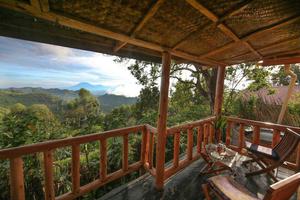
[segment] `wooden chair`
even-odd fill
[[[223,200],[262,200],[253,194],[249,191],[243,186],[238,183],[229,176],[218,175],[213,177],[209,178],[207,183],[202,185],[202,188],[206,198],[206,200],[211,200],[210,192],[213,192],[218,199]],[[264,196],[263,200],[288,200],[297,190],[300,184],[300,172],[289,177],[270,186],[267,191],[265,196]]]
[[[278,181],[277,180],[273,173],[273,170],[281,165],[287,160],[288,156],[292,154],[295,150],[297,147],[300,140],[300,135],[294,131],[288,128],[284,135],[280,141],[273,149],[253,144],[249,142],[246,142],[246,147],[248,151],[248,155],[246,155],[252,158],[252,159],[245,162],[243,163],[246,164],[253,162],[256,162],[261,168],[262,169],[252,172],[246,173],[246,176],[251,176],[258,175],[264,173],[268,173],[274,181]]]

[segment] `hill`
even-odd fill
[[[59,112],[59,110],[64,101],[68,101],[73,99],[78,96],[78,91],[73,91],[65,89],[53,89],[37,88],[26,87],[22,88],[18,88],[0,89],[0,107],[7,108],[17,103],[21,103],[27,106],[34,104],[45,104],[55,113]],[[130,105],[136,102],[137,98],[111,94],[105,94],[97,96],[101,106],[102,111],[106,113],[110,112],[113,109],[122,105]]]
[[[87,89],[85,90],[88,90],[95,95],[101,95],[106,93],[110,88],[106,86],[100,85],[94,85],[87,82],[82,82],[68,88],[66,89],[70,90],[75,91],[82,89],[81,88]]]
[[[136,97],[127,97],[120,95],[109,94],[106,94],[98,96],[99,101],[100,101],[103,112],[107,113],[108,112],[109,112],[114,108],[118,107],[122,105],[131,105],[136,103],[137,99]]]

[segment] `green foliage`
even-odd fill
[[[260,89],[265,88],[269,88],[271,85],[268,79],[268,78],[270,75],[270,71],[265,68],[266,67],[255,67],[252,71],[248,76],[248,80],[250,80],[252,81],[248,87],[249,90],[252,91],[257,91]]]
[[[283,67],[281,67],[277,72],[273,72],[271,75],[271,79],[273,84],[277,86],[288,85],[289,85],[290,79],[290,77],[286,75],[285,71]],[[297,81],[299,85],[300,83],[300,69],[299,65],[295,64],[293,65],[292,65],[291,69],[297,76]]]

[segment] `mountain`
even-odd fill
[[[97,97],[100,102],[102,110],[106,113],[110,112],[111,110],[122,105],[131,105],[136,103],[137,99],[136,97],[127,97],[120,95],[109,94],[105,94]]]
[[[106,86],[100,85],[94,85],[87,82],[82,82],[80,83],[79,83],[75,85],[68,88],[67,89],[69,90],[76,91],[81,89],[82,88],[86,89],[93,93],[93,94],[98,95],[104,94],[111,88]]]

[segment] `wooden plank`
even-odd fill
[[[192,160],[193,156],[193,129],[188,129],[187,132],[187,158],[188,160]]]
[[[123,136],[123,142],[122,155],[123,159],[122,160],[122,167],[123,171],[127,171],[128,169],[128,141],[129,143],[128,138],[128,134],[127,134]]]
[[[169,84],[170,74],[171,56],[169,52],[165,52],[163,53],[162,62],[162,68],[161,85],[160,94],[159,105],[158,128],[157,127],[158,132],[157,137],[156,170],[156,185],[155,185],[158,190],[163,189],[164,181],[164,175],[165,153],[166,144],[167,126],[167,118],[168,104]]]
[[[52,150],[50,150],[44,152],[44,167],[45,185],[45,200],[55,200],[54,184],[53,177],[53,154]]]
[[[204,128],[202,124],[201,126],[198,127],[197,132],[197,153],[200,154],[202,150],[203,135]]]
[[[38,0],[40,1],[41,11],[44,12],[49,12],[50,10],[49,5],[49,1],[47,0]]]
[[[260,141],[260,127],[258,126],[254,126],[253,135],[253,141],[252,139],[253,144],[257,144],[258,145]]]
[[[244,124],[240,124],[239,131],[239,148],[242,148],[240,149],[244,148],[245,142],[245,128]]]
[[[140,31],[149,20],[150,19],[153,17],[158,10],[159,8],[165,0],[157,0],[154,4],[149,10],[137,26],[135,27],[130,36],[133,37],[135,37],[135,34]],[[128,43],[125,42],[121,42],[114,48],[114,52],[116,52],[118,51]]]
[[[274,129],[273,131],[272,144],[272,148],[276,146],[280,141],[281,137],[280,136],[280,130]]]
[[[105,181],[107,177],[107,141],[106,139],[102,139],[101,141],[100,139],[100,156],[101,154],[100,159],[100,179],[103,181]]]
[[[196,0],[186,0],[189,4],[201,13],[211,20],[216,23],[219,19],[218,16],[217,16],[208,9],[201,4]]]
[[[226,134],[226,146],[229,146],[231,143],[231,135],[232,121],[227,121]]]
[[[11,199],[14,200],[25,200],[24,178],[23,169],[23,161],[21,157],[16,157],[18,158],[11,158],[10,161],[10,189]]]
[[[39,0],[30,0],[30,5],[35,8],[38,12],[41,12],[41,9]]]
[[[203,138],[204,144],[203,142],[204,148],[208,143],[209,130],[209,126],[208,123],[205,123],[204,126]]]
[[[296,161],[296,166],[299,171],[300,169],[300,143],[299,143],[297,148]]]
[[[209,143],[214,143],[215,139],[215,132],[213,124],[209,123],[208,127],[209,133]]]
[[[174,144],[173,142],[174,147],[173,152],[174,152],[173,159],[173,167],[176,168],[178,167],[179,163],[180,146],[180,132],[178,132],[174,134]]]
[[[79,144],[77,145],[73,145],[72,148],[72,171],[71,169],[72,177],[72,193],[79,193],[80,191],[80,146]]]

